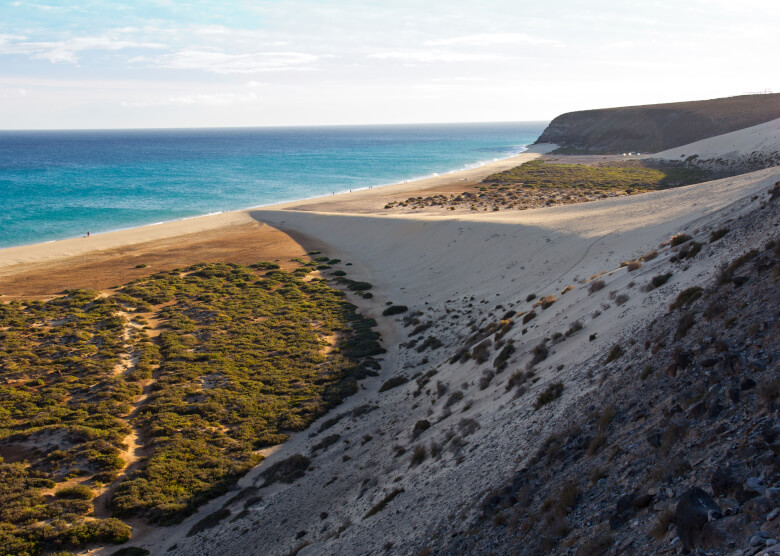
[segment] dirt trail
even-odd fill
[[[126,463],[119,471],[116,479],[98,491],[97,495],[93,500],[95,516],[99,518],[111,517],[110,504],[111,497],[120,483],[138,468],[144,458],[148,456],[149,451],[143,444],[139,430],[133,423],[138,413],[148,399],[154,379],[147,379],[142,382],[143,389],[141,395],[135,400],[132,411],[126,416],[127,423],[131,430],[124,440],[126,448],[117,455]],[[133,316],[123,310],[116,313],[123,318],[125,322],[123,334],[125,345],[125,351],[121,353],[114,369],[114,376],[123,375],[127,376],[136,369],[141,357],[139,350],[135,349],[137,342],[141,339],[159,335],[160,319],[144,318],[137,322],[133,320]],[[154,313],[149,313],[145,316],[153,317]],[[150,323],[143,326],[140,322]],[[107,295],[111,292],[102,292]]]

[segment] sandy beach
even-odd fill
[[[221,261],[247,264],[261,260],[287,260],[305,253],[304,249],[288,236],[258,222],[251,214],[256,208],[191,218],[71,239],[0,249],[0,294],[7,296],[26,296],[51,295],[68,288],[88,288],[101,289],[157,271],[205,261]],[[540,156],[555,146],[534,145],[525,153],[477,167],[433,177],[303,201],[295,201],[262,208],[266,210],[294,210],[361,214],[380,213],[386,201],[406,198],[412,193],[460,192],[475,185],[488,175],[508,169]]]

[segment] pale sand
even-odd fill
[[[758,125],[698,141],[690,144],[660,152],[649,156],[653,158],[660,158],[672,160],[681,160],[696,155],[703,160],[720,158],[728,160],[755,154],[766,156],[780,156],[780,118]]]
[[[323,434],[341,434],[338,444],[313,457],[312,448],[324,435],[311,435],[329,415],[289,441],[239,482],[242,487],[255,485],[264,467],[297,453],[312,456],[312,469],[292,485],[275,485],[262,490],[263,501],[234,523],[229,519],[199,535],[185,537],[191,525],[222,506],[233,493],[216,500],[178,527],[147,532],[132,543],[162,553],[176,543],[170,554],[288,554],[300,543],[295,533],[306,530],[305,540],[312,543],[298,554],[379,554],[389,540],[398,554],[415,554],[425,543],[427,529],[444,524],[458,530],[466,517],[480,510],[476,498],[512,472],[550,432],[570,404],[587,403],[587,392],[599,384],[586,378],[590,372],[602,373],[604,355],[614,343],[633,339],[648,321],[663,314],[680,289],[708,282],[722,265],[750,247],[766,242],[766,229],[737,231],[738,219],[761,213],[763,221],[779,218],[763,206],[769,189],[780,177],[780,169],[774,168],[737,177],[641,195],[542,209],[449,217],[431,214],[399,215],[276,210],[254,210],[251,215],[296,236],[304,246],[353,262],[348,276],[375,284],[371,305],[350,294],[348,299],[363,303],[363,312],[381,322],[387,348],[380,377],[363,381],[361,391],[333,412],[341,413],[370,402],[380,408],[358,419],[344,419]],[[527,324],[517,323],[504,338],[513,341],[516,349],[508,370],[481,390],[476,384],[492,364],[448,363],[476,326],[499,321],[507,310],[530,311],[527,295],[557,295],[558,301]],[[631,274],[619,264],[648,252],[681,231],[694,235],[705,245],[696,259],[673,267],[674,276],[666,285],[649,293],[640,290],[653,276],[671,269],[669,248]],[[504,385],[512,371],[524,368],[535,345],[556,332],[564,332],[577,319],[585,329],[551,349],[551,356],[537,368],[541,380],[516,400]],[[387,301],[407,305],[435,324],[424,333],[442,340],[444,347],[422,353],[402,347],[412,329],[403,327],[401,317],[388,318],[379,316]],[[441,457],[414,468],[408,464],[413,446],[444,442],[447,430],[463,435],[461,419],[474,419],[480,428],[468,436],[462,462],[448,448]],[[385,380],[400,373],[410,377],[431,370],[438,371],[424,394],[414,397],[415,382],[379,394],[378,389]],[[533,399],[553,379],[567,384],[562,399],[543,411],[533,411]],[[364,515],[390,492],[404,490],[377,516],[366,519]],[[706,244],[710,231],[730,225],[733,232],[715,245]],[[596,294],[589,294],[587,279],[600,273],[608,286]],[[464,391],[464,401],[452,406],[453,416],[446,417],[445,404],[451,392]],[[420,418],[435,424],[415,441],[410,433]],[[620,307],[609,298],[612,291],[630,296]],[[436,396],[437,381],[448,387],[447,395]],[[396,458],[394,446],[403,446],[408,453]],[[332,533],[349,522],[338,537]],[[243,510],[236,504],[233,515]]]

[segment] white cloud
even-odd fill
[[[156,102],[138,102],[126,101],[120,104],[125,107],[143,107],[173,105],[193,105],[222,106],[255,101],[259,98],[256,93],[252,92],[246,93],[216,93],[194,94],[175,96]]]
[[[379,52],[367,55],[369,58],[385,60],[395,60],[410,63],[460,62],[479,61],[493,61],[506,59],[506,56],[495,54],[469,53],[457,52],[446,50],[436,50],[432,49],[416,50],[400,50]]]
[[[151,65],[164,68],[187,70],[201,70],[219,74],[248,74],[272,71],[309,69],[311,64],[321,58],[312,54],[296,52],[265,52],[234,54],[216,51],[190,50],[185,50],[179,52],[154,59],[146,58],[135,58],[130,62],[147,62]]]
[[[41,59],[56,63],[61,62],[78,63],[80,52],[91,50],[107,50],[112,51],[133,48],[144,48],[157,49],[166,48],[164,44],[149,42],[139,42],[119,39],[108,36],[81,37],[59,41],[44,41],[40,42],[30,41],[8,40],[9,35],[0,36],[0,55],[7,55],[12,54],[28,56],[32,59]]]
[[[14,41],[24,40],[26,37],[22,35],[6,34],[0,33],[0,46]]]
[[[536,37],[522,33],[483,33],[426,41],[425,45],[436,46],[455,46],[459,45],[475,47],[505,46],[508,45],[535,45],[562,46],[561,41]]]

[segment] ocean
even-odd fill
[[[464,169],[519,153],[540,135],[547,122],[508,123],[211,129],[76,131],[0,131],[0,247],[24,245],[132,227],[382,185]]]

